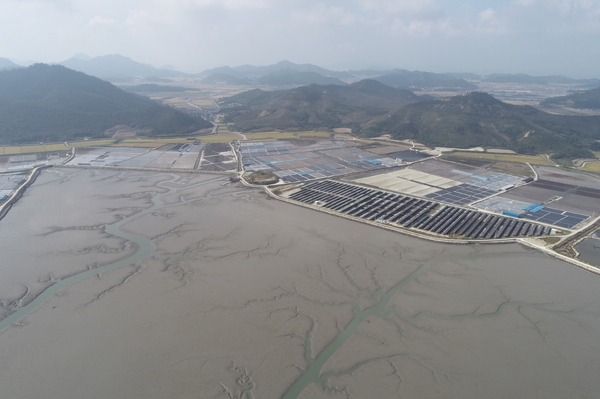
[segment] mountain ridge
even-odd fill
[[[185,73],[172,70],[155,68],[154,66],[137,62],[128,57],[116,54],[111,54],[87,59],[75,56],[64,61],[57,63],[71,69],[104,79],[126,78],[155,76],[159,78],[193,76]]]
[[[3,122],[0,126],[0,139],[3,143],[44,142],[58,141],[86,137],[104,137],[104,131],[118,125],[126,125],[150,135],[182,135],[212,126],[209,122],[155,102],[145,97],[126,92],[103,80],[57,65],[35,64],[29,67],[0,72],[0,118]]]
[[[388,111],[410,103],[424,100],[408,90],[392,88],[374,80],[367,80],[345,86],[333,85],[317,85],[313,84],[292,89],[269,92],[257,89],[224,99],[223,104],[237,105],[227,112],[226,122],[235,123],[236,128],[244,131],[266,129],[290,129],[348,127],[356,126]]]
[[[411,104],[375,119],[362,126],[361,135],[368,136],[388,134],[397,139],[414,139],[429,146],[434,146],[469,148],[475,146],[505,148],[528,154],[553,153],[558,158],[593,156],[588,150],[596,140],[600,139],[600,117],[562,116],[549,114],[530,106],[513,105],[502,102],[484,92],[472,92],[467,94],[415,104]]]
[[[564,96],[548,98],[542,101],[540,105],[544,107],[566,107],[580,109],[585,109],[600,110],[600,88],[596,88]]]

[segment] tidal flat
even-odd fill
[[[596,398],[600,388],[600,278],[520,245],[448,245],[433,243],[271,199],[260,190],[229,183],[227,177],[214,175],[55,168],[44,171],[0,224],[0,398],[60,399],[78,398],[227,398],[231,399],[286,398]]]

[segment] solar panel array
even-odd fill
[[[374,220],[396,224],[408,228],[412,227],[442,235],[456,235],[471,238],[498,238],[522,236],[538,236],[550,233],[550,228],[527,221],[499,216],[451,206],[443,206],[434,212],[440,205],[436,202],[401,195],[329,180],[324,180],[304,187],[289,196],[291,199],[305,203],[320,205],[328,209],[368,220]]]
[[[494,215],[452,206],[444,206],[436,213],[423,219],[413,227],[440,234],[464,236],[470,238],[483,238],[487,239],[498,238],[504,238],[522,236],[537,236],[549,234],[551,229],[550,228],[523,220]]]
[[[426,197],[431,199],[459,205],[465,205],[478,200],[497,194],[497,192],[489,189],[465,183],[459,185],[441,190],[431,194],[426,195]]]
[[[526,213],[523,217],[532,220],[553,225],[564,228],[572,228],[588,218],[588,216],[575,213],[547,207],[541,207],[543,208],[535,212]]]

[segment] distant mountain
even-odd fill
[[[9,69],[22,68],[21,66],[13,62],[8,59],[0,57],[0,70],[5,70]]]
[[[382,70],[370,69],[367,69],[363,70],[349,70],[348,73],[355,77],[366,77],[371,78],[386,75],[392,73],[394,72],[391,70]]]
[[[47,142],[67,140],[85,137],[103,137],[103,133],[108,129],[118,125],[127,125],[142,132],[146,135],[178,135],[187,134],[213,125],[203,119],[189,115],[141,96],[126,92],[105,81],[56,65],[35,64],[31,67],[0,72],[0,143]]]
[[[169,77],[192,76],[181,72],[165,69],[159,69],[147,64],[143,64],[135,61],[127,57],[116,55],[109,55],[96,57],[89,59],[81,58],[81,56],[74,57],[59,63],[57,63],[71,69],[104,79],[111,80],[115,79],[119,80],[123,80],[123,78],[142,77],[152,76],[162,78]]]
[[[517,106],[504,103],[485,93],[474,92],[441,100],[436,100],[407,105],[399,110],[381,116],[363,125],[361,135],[372,136],[387,133],[398,139],[414,139],[427,145],[466,148],[477,146],[511,149],[521,153],[554,153],[557,158],[566,158],[592,156],[587,149],[596,141],[600,139],[600,117],[581,117],[552,115],[528,106]]]
[[[201,91],[198,89],[188,88],[180,86],[163,85],[153,84],[141,84],[132,86],[122,87],[122,89],[128,92],[141,93],[151,93],[174,92],[197,91]]]
[[[443,75],[449,76],[453,78],[460,79],[479,80],[483,78],[481,77],[483,76],[472,73],[444,73]]]
[[[241,77],[232,75],[227,73],[223,73],[217,72],[218,73],[213,73],[201,80],[205,83],[210,84],[216,84],[237,85],[248,85],[252,83],[252,81],[246,78]]]
[[[92,58],[92,57],[86,54],[82,53],[78,53],[71,57],[75,59],[86,60],[91,60]]]
[[[268,92],[256,89],[227,98],[222,103],[236,106],[227,111],[226,121],[235,123],[236,128],[243,131],[267,129],[302,129],[344,127],[355,127],[393,109],[423,100],[409,90],[395,89],[373,80],[365,80],[347,86],[331,85],[310,85],[287,90]]]
[[[339,79],[347,78],[351,78],[353,75],[347,72],[331,71],[312,64],[297,64],[287,61],[282,61],[275,64],[266,66],[262,66],[244,65],[232,68],[227,66],[216,68],[202,72],[201,75],[206,76],[217,73],[223,73],[234,76],[255,79],[270,73],[284,70],[300,72],[310,72],[317,73],[324,76],[331,77],[335,77]]]
[[[597,88],[576,93],[570,95],[550,98],[544,100],[539,104],[544,107],[564,107],[580,109],[589,109],[600,110],[600,88]]]
[[[427,72],[400,70],[395,70],[391,73],[373,78],[380,82],[387,85],[399,88],[407,88],[421,90],[427,89],[448,90],[476,90],[477,86],[463,79],[459,79],[446,75]]]
[[[600,79],[574,79],[559,75],[547,76],[533,76],[525,74],[492,74],[482,78],[482,81],[496,83],[506,83],[529,84],[566,84],[589,85],[593,85],[597,86],[600,85]]]
[[[255,79],[257,83],[265,85],[279,86],[300,85],[316,84],[319,85],[339,85],[344,86],[348,84],[335,77],[325,76],[315,72],[300,72],[293,70],[289,70],[285,69],[272,72]]]

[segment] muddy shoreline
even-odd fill
[[[23,298],[23,286],[54,282],[55,291],[0,332],[0,397],[57,398],[252,398],[297,398],[384,397],[478,398],[533,397],[550,393],[556,397],[594,397],[600,387],[597,361],[600,305],[599,278],[517,243],[450,245],[426,241],[268,198],[262,191],[228,183],[227,176],[154,172],[54,168],[43,172],[0,225],[0,252],[12,254],[0,267],[0,299],[6,303]],[[28,250],[15,250],[25,241]]]

